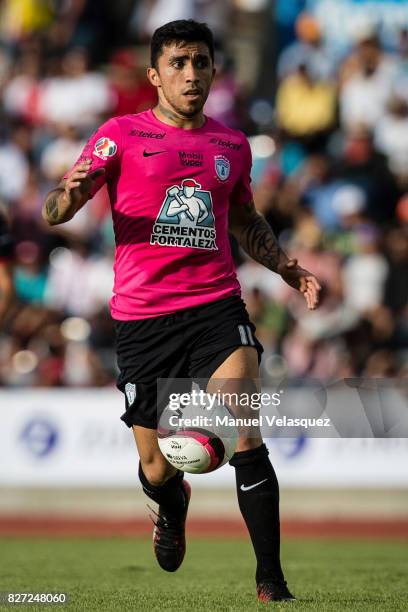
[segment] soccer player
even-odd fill
[[[92,136],[72,170],[46,198],[42,214],[51,226],[66,222],[106,183],[110,197],[116,242],[114,294],[109,306],[116,326],[119,373],[118,387],[125,393],[126,411],[121,418],[133,430],[140,459],[139,475],[145,494],[159,505],[154,532],[154,549],[160,567],[170,572],[178,569],[185,555],[185,523],[191,490],[182,473],[169,464],[159,450],[157,438],[156,379],[188,377],[210,379],[256,380],[262,349],[241,297],[228,240],[228,231],[232,232],[248,254],[302,293],[310,310],[317,306],[320,286],[315,277],[285,255],[267,222],[256,212],[250,188],[251,153],[247,140],[241,132],[229,129],[202,113],[214,76],[214,51],[212,34],[205,24],[182,20],[163,25],[154,33],[151,43],[151,64],[146,74],[158,93],[158,105],[146,112],[109,119]],[[238,502],[253,544],[257,561],[256,576],[258,599],[268,602],[293,599],[285,582],[280,562],[279,492],[277,479],[261,437],[243,433],[230,463],[235,467]]]
[[[11,263],[13,250],[13,246],[6,218],[1,209],[0,210],[0,326],[11,305],[13,296],[13,287],[11,267]]]

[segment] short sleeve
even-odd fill
[[[122,142],[121,131],[117,119],[113,118],[102,125],[98,129],[90,138],[84,147],[79,157],[72,168],[62,178],[67,179],[72,172],[74,167],[87,159],[92,160],[91,171],[101,168],[105,168],[105,174],[98,178],[90,195],[93,197],[102,186],[114,178],[120,170],[120,161],[122,150]]]
[[[251,186],[251,180],[252,158],[251,150],[247,139],[243,136],[242,153],[242,168],[241,173],[232,191],[230,198],[231,204],[238,205],[243,205],[252,201],[253,197]]]

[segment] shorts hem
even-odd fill
[[[134,426],[138,426],[143,427],[147,429],[157,430],[159,424],[149,421],[145,421],[141,419],[135,414],[133,419],[131,414],[125,413],[119,418],[129,427],[127,428],[131,428]]]

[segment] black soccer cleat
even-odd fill
[[[277,601],[295,601],[296,599],[290,592],[287,586],[286,581],[282,580],[278,580],[274,581],[264,581],[257,584],[257,591],[258,601],[262,603],[267,603]]]
[[[185,525],[191,494],[191,488],[188,482],[183,480],[182,484],[185,496],[185,509],[181,517],[177,517],[164,514],[160,506],[156,515],[157,519],[153,521],[155,526],[153,532],[153,545],[156,558],[161,568],[166,571],[173,572],[177,570],[183,561],[186,552],[185,529]]]

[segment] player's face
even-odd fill
[[[186,43],[179,46],[175,43],[164,47],[162,54],[158,59],[157,71],[153,68],[149,69],[149,77],[153,84],[158,87],[159,102],[165,107],[182,117],[190,118],[200,113],[206,101],[215,72],[207,45],[201,42],[195,43]]]

